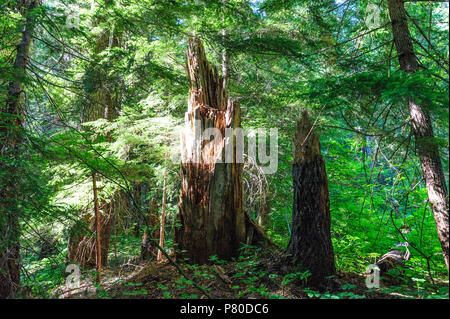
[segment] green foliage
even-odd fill
[[[93,215],[92,173],[96,172],[99,202],[110,203],[121,193],[110,241],[109,266],[117,268],[139,255],[142,232],[150,230],[146,224],[151,199],[156,199],[160,211],[163,185],[166,178],[166,249],[176,250],[172,231],[181,224],[177,217],[180,185],[179,130],[182,126],[189,86],[184,68],[187,39],[193,35],[202,37],[208,58],[214,65],[221,66],[224,51],[229,59],[229,95],[239,99],[242,110],[242,126],[246,129],[279,128],[279,159],[277,173],[254,179],[247,162],[244,174],[245,182],[259,191],[256,200],[245,193],[247,214],[256,217],[266,195],[270,222],[265,227],[270,238],[284,249],[290,240],[292,208],[292,139],[301,110],[307,109],[316,121],[314,129],[320,138],[329,184],[332,240],[338,272],[361,273],[397,243],[408,241],[411,257],[405,268],[390,274],[400,285],[384,289],[389,293],[400,291],[409,298],[448,298],[448,291],[431,282],[449,281],[416,150],[417,146],[438,145],[444,170],[448,172],[449,93],[448,88],[448,22],[448,4],[406,2],[411,35],[421,68],[414,74],[399,71],[385,2],[379,3],[382,27],[370,31],[365,20],[368,1],[246,1],[236,0],[216,1],[98,0],[93,8],[86,0],[65,1],[44,1],[43,5],[27,14],[38,21],[27,63],[26,74],[18,74],[14,68],[16,46],[20,43],[26,15],[16,1],[1,2],[0,22],[0,190],[13,181],[18,195],[0,199],[0,252],[19,239],[6,232],[9,226],[5,211],[17,217],[23,267],[22,282],[34,296],[51,297],[52,290],[64,283],[68,238],[75,233],[89,233],[84,217]],[[306,288],[309,273],[290,273],[283,276],[261,269],[260,248],[244,245],[233,278],[243,282],[233,286],[243,297],[252,293],[267,298],[281,298],[260,281],[278,282],[285,288],[293,284]],[[414,140],[406,105],[411,98],[431,113],[435,138]],[[305,290],[309,298],[362,298],[351,285],[344,285],[340,293]],[[11,82],[21,82],[20,112],[13,114],[5,108]],[[213,269],[199,265],[187,265],[195,280],[206,280],[215,277]],[[76,7],[80,16],[79,25],[67,27],[67,6]],[[49,257],[38,259],[45,242],[52,247]],[[126,293],[130,296],[145,296],[149,291],[140,288]],[[11,153],[9,143],[16,138],[20,143],[17,153]],[[228,262],[211,255],[210,262],[225,267]],[[165,298],[174,297],[167,287],[159,284]],[[179,280],[178,288],[193,286],[191,281]],[[112,297],[99,286],[98,297]],[[16,130],[15,119],[23,119],[23,126]],[[198,298],[196,294],[184,293],[181,298]],[[108,119],[105,110],[115,115]],[[430,13],[435,23],[429,23]]]
[[[308,278],[311,274],[309,270],[308,270],[304,272],[291,273],[287,274],[283,279],[281,284],[284,285],[286,285],[294,281],[298,281],[297,280],[303,283],[304,284],[306,284]]]

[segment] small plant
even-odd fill
[[[188,285],[193,285],[193,282],[190,280],[185,279],[187,278],[182,277],[176,281],[177,287],[177,288],[182,289],[186,289]]]
[[[171,293],[167,291],[164,291],[163,293],[163,297],[166,299],[171,299],[172,297]]]
[[[355,286],[357,285],[351,284],[346,284],[342,286],[342,289],[345,290],[351,290],[357,287]]]
[[[221,265],[219,264],[224,264],[227,262],[224,260],[220,260],[218,256],[217,255],[213,255],[209,257],[209,260],[215,263]]]
[[[248,292],[253,293],[257,293],[264,297],[267,297],[271,295],[271,294],[264,285],[265,284],[260,284],[260,286],[258,287],[250,286],[248,290]]]
[[[285,286],[294,281],[299,280],[303,283],[302,284],[306,285],[307,281],[308,278],[311,274],[309,270],[308,270],[304,272],[299,272],[287,274],[282,281],[281,285]]]
[[[283,296],[278,294],[273,294],[268,298],[273,299],[287,299]]]
[[[133,296],[142,295],[146,295],[148,293],[146,289],[145,288],[141,288],[141,289],[130,291],[124,291],[123,294],[126,295]]]
[[[185,292],[181,295],[182,300],[183,299],[198,299],[198,295],[196,294],[189,294]]]
[[[305,288],[304,291],[310,299],[311,298],[318,298],[322,295],[317,291],[313,290],[309,288]]]

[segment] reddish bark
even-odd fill
[[[87,269],[96,267],[97,263],[97,238],[96,234],[97,230],[97,225],[96,218],[90,214],[86,213],[80,223],[80,227],[73,227],[68,246],[68,260],[73,263],[79,263],[82,267]],[[117,197],[108,203],[102,202],[99,208],[99,217],[101,226],[99,239],[100,237],[101,254],[100,258],[102,266],[106,266],[108,261],[108,254],[113,214],[112,213],[117,207],[121,199]],[[83,226],[88,224],[88,231]]]
[[[159,243],[159,247],[163,248],[164,246],[165,225],[166,213],[166,209],[167,181],[167,176],[165,173],[164,178],[163,192],[162,209],[161,220],[160,224]],[[161,261],[163,257],[162,252],[161,250],[158,250],[157,259],[159,261]]]
[[[207,263],[211,255],[216,255],[222,259],[229,259],[238,255],[240,244],[245,241],[246,236],[245,217],[243,206],[242,185],[242,163],[236,163],[236,153],[232,163],[224,163],[225,133],[225,128],[239,128],[241,119],[239,104],[235,101],[228,99],[227,93],[223,86],[224,81],[206,59],[204,48],[199,39],[189,39],[189,47],[187,55],[187,71],[191,84],[186,117],[186,128],[191,132],[185,132],[183,136],[185,162],[182,163],[181,173],[182,179],[179,216],[181,226],[176,231],[175,237],[178,244],[178,257],[187,258],[193,263]],[[201,132],[208,128],[216,128],[223,134],[220,139],[202,142],[194,138],[195,120],[201,121]],[[195,151],[195,147],[201,147],[199,162],[189,162],[189,158]],[[228,141],[235,148],[235,139]]]
[[[157,248],[155,244],[159,239],[159,235],[160,231],[158,228],[159,223],[157,201],[154,197],[151,201],[149,213],[147,219],[147,228],[144,232],[142,239],[141,254],[141,260],[147,260],[156,259],[158,252]]]

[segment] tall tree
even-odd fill
[[[413,98],[408,98],[408,104],[409,112],[415,139],[416,148],[420,159],[421,167],[426,184],[428,196],[432,209],[447,268],[449,267],[449,223],[448,200],[448,193],[438,147],[434,142],[434,135],[431,118],[429,111]],[[407,73],[417,73],[419,66],[412,41],[403,0],[388,0],[389,14],[391,20],[393,37],[397,52],[400,68]]]
[[[26,78],[25,73],[32,39],[32,35],[36,22],[36,16],[31,12],[41,4],[39,0],[22,1],[19,10],[25,18],[25,23],[20,42],[17,46],[15,60],[13,66],[13,78],[7,85],[7,92],[6,103],[1,106],[2,115],[0,125],[0,141],[1,171],[6,173],[10,176],[2,176],[0,187],[0,235],[2,239],[0,245],[0,298],[5,298],[17,292],[20,284],[20,226],[19,222],[20,216],[20,194],[18,183],[20,171],[16,165],[22,149],[23,133],[23,111],[21,101],[23,90],[23,84]]]
[[[107,67],[101,63],[103,55],[109,51],[120,46],[120,33],[111,28],[103,28],[93,44],[91,62],[86,69],[84,76],[84,89],[87,93],[85,107],[82,111],[81,116],[82,122],[86,122],[95,121],[103,118],[109,121],[113,121],[118,117],[120,104],[118,95],[114,88],[117,86],[117,75],[109,76]],[[127,198],[118,190],[109,202],[102,201],[102,205],[103,215],[94,207],[94,219],[88,214],[84,219],[89,222],[89,227],[91,232],[83,236],[77,236],[80,234],[73,234],[69,243],[69,260],[79,262],[84,266],[106,266],[109,247],[109,240],[113,223],[113,217],[114,207],[121,205],[120,200]],[[117,3],[113,0],[105,0],[105,6],[108,8],[114,8]],[[102,25],[106,19],[101,13],[95,22],[96,25]],[[96,251],[100,246],[101,254]],[[110,137],[107,133],[106,138],[111,141]],[[95,237],[91,235],[97,233]],[[109,60],[107,64],[111,64]]]

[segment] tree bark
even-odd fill
[[[189,40],[189,47],[187,55],[187,70],[191,85],[186,116],[186,129],[182,135],[182,142],[184,150],[181,172],[182,181],[179,210],[179,219],[182,225],[175,231],[175,238],[178,245],[177,257],[189,258],[189,262],[203,264],[208,262],[210,256],[215,255],[222,259],[229,259],[238,255],[238,249],[246,237],[245,216],[243,208],[242,179],[242,171],[243,163],[236,163],[236,151],[231,163],[224,163],[224,150],[226,143],[233,143],[233,150],[236,146],[235,138],[225,141],[225,128],[239,128],[241,122],[239,103],[229,100],[226,91],[223,87],[224,81],[218,74],[216,68],[211,67],[206,58],[203,46],[199,39],[194,38]],[[211,141],[201,141],[201,137],[195,135],[196,120],[201,125],[200,133],[209,128],[216,128],[221,132],[222,136]],[[198,162],[190,156],[197,154]],[[199,148],[200,152],[195,151]]]
[[[267,193],[264,191],[262,191],[259,208],[258,217],[258,224],[264,229],[265,229],[270,226],[270,207],[267,198]]]
[[[81,112],[80,116],[82,122],[86,122],[95,121],[101,118],[112,121],[119,116],[120,97],[112,91],[115,86],[113,79],[109,78],[107,72],[104,67],[98,63],[92,63],[88,68],[89,72],[85,72],[85,78],[87,95],[86,108]],[[80,222],[85,223],[89,226],[89,232],[85,231],[87,227],[83,228],[75,228],[71,229],[71,236],[69,240],[68,255],[68,259],[72,262],[79,262],[84,268],[90,268],[96,265],[96,258],[95,239],[92,235],[91,231],[96,232],[96,224],[94,219],[86,215]],[[119,190],[113,197],[109,203],[102,202],[103,211],[106,215],[100,215],[101,223],[101,231],[99,235],[101,239],[101,260],[103,266],[107,266],[107,258],[113,217],[112,215],[114,208],[121,205],[121,201],[125,195],[124,191]],[[114,36],[110,42],[110,34],[108,30],[104,30],[96,41],[92,58],[93,61],[98,61],[101,53],[108,48],[119,46],[119,36]],[[109,132],[106,136],[107,141],[112,141]],[[83,231],[79,234],[75,234],[74,231]]]
[[[23,117],[21,106],[21,96],[28,57],[32,39],[32,35],[36,22],[34,17],[30,15],[31,11],[40,5],[40,0],[28,0],[23,3],[20,10],[26,18],[25,25],[20,42],[16,48],[16,55],[13,67],[14,77],[7,85],[7,92],[6,103],[1,109],[2,115],[0,125],[0,170],[3,176],[0,186],[0,196],[1,200],[0,207],[0,235],[1,239],[0,248],[0,299],[6,298],[14,294],[18,291],[20,283],[20,226],[19,221],[20,213],[20,187],[17,182],[21,179],[17,163],[9,164],[1,158],[18,161],[20,156],[22,143]]]
[[[225,14],[226,0],[222,0],[222,9],[223,7],[222,22],[223,26],[222,27],[222,42],[223,46],[222,57],[222,71],[223,87],[226,91],[228,89],[229,77],[230,77],[229,70],[229,55],[228,55],[226,47],[227,43],[227,36],[226,25]]]
[[[165,225],[166,211],[166,190],[167,184],[166,186],[167,180],[167,175],[165,172],[164,176],[163,193],[162,206],[162,210],[160,226],[159,241],[159,247],[163,248],[164,246]],[[161,250],[158,250],[157,261],[161,261],[163,257],[162,252]]]
[[[414,133],[417,152],[419,156],[421,167],[426,184],[428,197],[431,204],[439,238],[442,248],[447,270],[449,267],[449,225],[448,202],[448,194],[446,183],[439,152],[438,146],[433,143],[434,134],[430,115],[428,110],[412,99],[409,99],[408,104],[412,127]],[[392,30],[401,70],[410,73],[415,73],[418,69],[418,62],[415,54],[407,21],[407,17],[403,1],[399,0],[388,0],[389,13],[392,25]]]
[[[86,213],[82,219],[76,224],[82,227],[72,227],[68,245],[68,253],[67,257],[70,262],[75,263],[79,263],[84,269],[96,268],[98,258],[97,251],[97,221],[95,217],[92,217],[90,213]],[[111,232],[112,220],[113,218],[112,213],[119,202],[116,196],[111,202],[107,203],[103,201],[99,207],[105,214],[99,214],[101,228],[100,229],[101,262],[103,266],[107,266],[108,258],[109,243]]]
[[[95,218],[96,234],[96,261],[97,281],[99,284],[101,280],[100,275],[100,273],[102,264],[101,243],[101,217],[98,205],[97,189],[96,182],[96,175],[93,171],[92,176],[93,185],[94,203]]]
[[[141,260],[147,260],[156,259],[157,255],[157,248],[155,243],[159,238],[159,231],[161,230],[157,229],[159,222],[157,207],[157,202],[156,198],[151,199],[149,215],[147,221],[147,228],[144,233],[142,240],[141,253]]]
[[[287,251],[295,268],[301,271],[309,270],[311,275],[307,283],[312,286],[323,287],[329,283],[326,277],[335,274],[334,253],[331,240],[330,225],[330,208],[327,177],[323,158],[320,152],[320,145],[318,137],[313,131],[307,112],[305,110],[299,123],[294,141],[294,153],[293,176],[294,194],[292,232]]]

